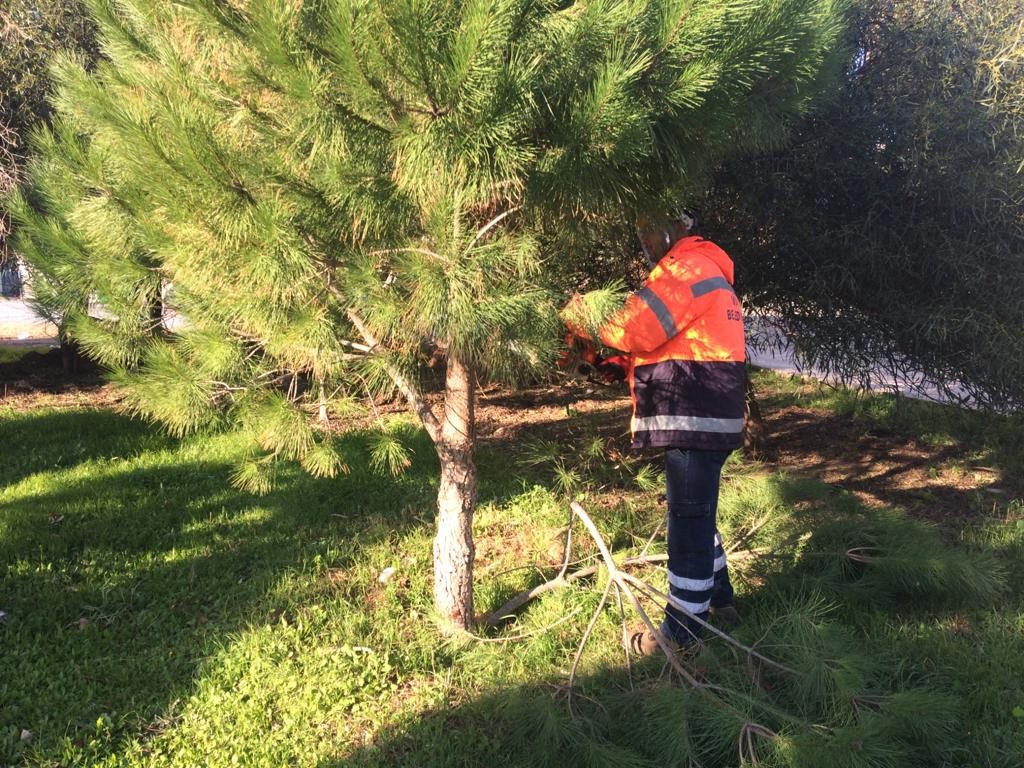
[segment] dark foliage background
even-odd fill
[[[18,182],[29,135],[34,126],[50,121],[51,108],[47,98],[51,89],[50,64],[56,52],[68,49],[76,51],[91,64],[98,56],[94,24],[78,0],[5,0],[0,12],[0,196]],[[0,209],[0,271],[12,262],[7,243],[9,221],[5,213]]]
[[[1024,208],[1024,135],[1020,130],[1024,96],[1024,2],[856,0],[851,10],[850,43],[856,55],[834,99],[801,127],[796,143],[784,151],[725,164],[704,203],[709,233],[738,259],[741,285],[751,306],[777,319],[791,335],[803,360],[856,383],[878,364],[895,372],[921,371],[955,397],[1001,410],[1024,404]]]

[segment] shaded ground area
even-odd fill
[[[936,405],[890,396],[866,396],[847,390],[837,390],[794,377],[763,376],[758,387],[769,439],[764,459],[766,465],[844,487],[869,506],[902,507],[914,515],[940,523],[990,513],[1024,497],[1024,479],[1020,471],[1022,433],[1020,418],[973,413],[951,406]]]
[[[1024,479],[1012,472],[987,465],[992,449],[976,439],[959,440],[945,433],[925,437],[886,418],[792,403],[797,396],[804,399],[822,386],[809,382],[785,386],[761,385],[760,395],[767,436],[766,452],[759,458],[766,468],[812,477],[849,490],[868,506],[900,506],[917,516],[937,522],[991,512],[994,508],[1024,496]],[[573,433],[572,416],[581,416],[587,424],[586,433],[598,433],[614,449],[629,453],[629,401],[625,389],[578,385],[531,389],[513,394],[498,391],[483,394],[479,414],[481,435],[486,443],[507,440],[564,440]]]
[[[765,413],[770,437],[766,462],[774,467],[816,477],[830,484],[843,485],[868,505],[901,506],[913,513],[936,521],[981,512],[994,501],[1017,497],[1021,491],[1000,470],[976,464],[971,451],[960,445],[930,445],[913,438],[890,433],[883,429],[865,429],[865,425],[849,418],[810,408],[789,406]]]
[[[792,402],[822,388],[820,384],[793,379],[787,385],[763,383],[759,391],[768,439],[764,455],[759,458],[767,468],[809,476],[848,489],[869,506],[901,506],[916,515],[938,522],[984,513],[1024,495],[1024,477],[988,465],[984,446],[943,435],[925,440],[918,430],[903,430],[885,420]],[[629,454],[629,401],[626,389],[572,381],[511,392],[497,387],[481,392],[477,424],[483,446],[497,447],[504,443],[556,441],[573,445],[576,435],[600,435],[612,453]],[[21,412],[40,407],[113,406],[120,399],[115,389],[104,382],[98,369],[83,362],[76,376],[64,375],[59,349],[43,353],[33,352],[16,361],[0,364],[0,403]],[[405,411],[404,403],[397,401],[380,407],[381,414]]]
[[[60,349],[27,349],[15,347],[0,342],[0,350],[4,353],[0,358],[0,405],[23,411],[44,407],[105,406],[113,405],[118,399],[115,391],[104,382],[100,368],[83,357],[74,360],[74,373],[65,373],[65,362]]]
[[[614,442],[622,451],[629,448],[629,400],[624,388],[571,383],[542,387],[537,387],[511,393],[502,389],[493,389],[482,394],[478,411],[478,427],[480,436],[487,442],[551,439],[564,440],[573,430],[572,420],[579,417],[603,437]]]

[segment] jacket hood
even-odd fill
[[[698,236],[690,236],[682,239],[670,249],[669,254],[680,251],[694,251],[712,261],[720,270],[730,285],[734,284],[734,264],[731,258],[717,245]]]

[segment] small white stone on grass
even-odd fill
[[[393,567],[387,567],[381,571],[378,577],[378,581],[383,584],[385,584],[389,582],[396,572],[397,569]]]

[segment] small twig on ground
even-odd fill
[[[862,553],[873,552],[879,552],[879,547],[864,546],[862,547],[856,547],[848,549],[846,553],[847,558],[851,561],[866,564],[873,562],[877,558]]]
[[[567,703],[570,713],[573,714],[572,703],[572,699],[574,688],[574,683],[579,664],[585,647],[594,628],[606,604],[611,590],[615,583],[610,580],[607,585],[600,601],[592,616],[579,644],[570,672],[568,682],[567,699]]]
[[[572,539],[572,526],[573,518],[571,510],[566,529],[566,537],[564,551],[563,563],[556,579],[563,579],[569,567],[570,562]]]
[[[724,552],[728,555],[737,550],[751,539],[757,531],[765,525],[770,519],[768,515],[765,515],[760,518],[743,534],[734,541]]]
[[[617,601],[623,632],[623,648],[625,656],[628,679],[631,691],[634,690],[632,671],[631,657],[628,645],[625,641],[628,631],[622,599],[621,589],[615,584]]]
[[[542,634],[566,622],[581,612],[583,608],[577,608],[553,623],[538,629],[512,636],[489,638],[471,635],[472,639],[479,642],[488,643],[510,642],[524,639]]]
[[[641,551],[640,554],[641,557],[645,555],[656,538],[660,532],[664,524],[664,521],[660,521],[654,532],[649,539]]]

